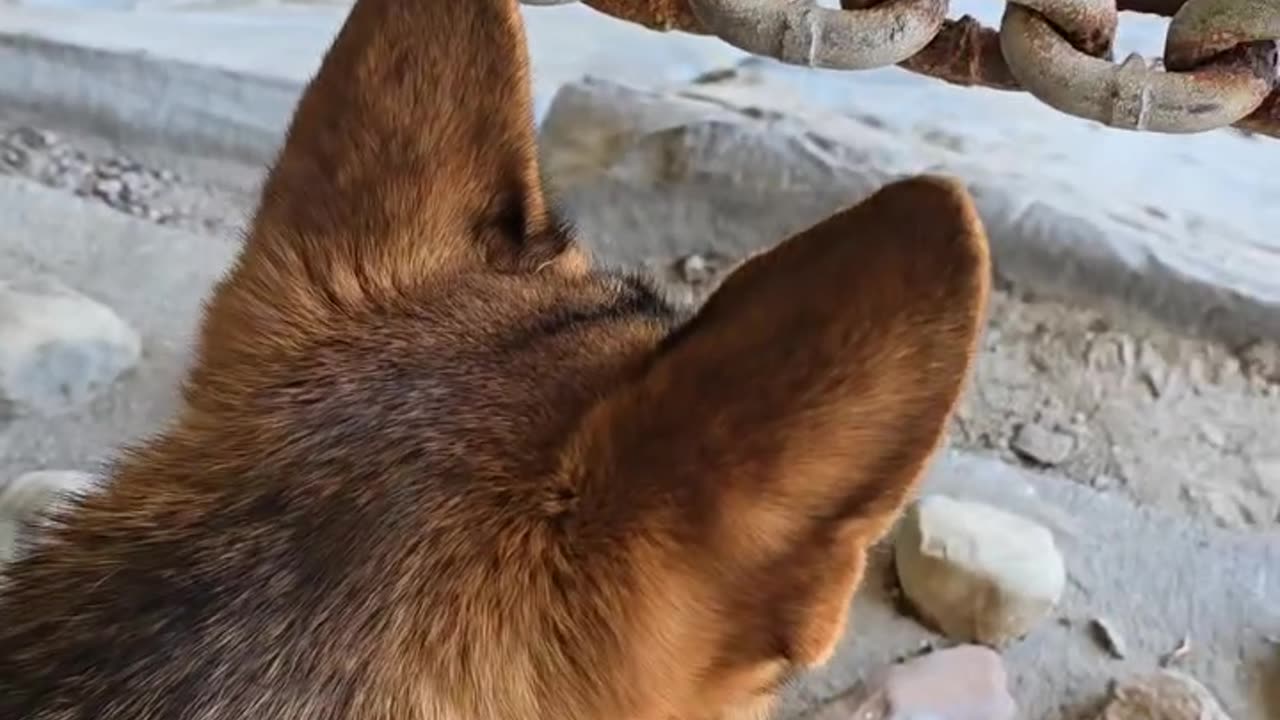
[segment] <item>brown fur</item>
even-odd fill
[[[685,322],[639,280],[593,271],[539,190],[524,42],[515,0],[360,0],[301,102],[240,259],[208,305],[184,408],[169,430],[121,459],[102,488],[79,500],[8,572],[0,599],[0,716],[8,720],[478,720],[524,718],[682,720],[759,717],[780,683],[831,654],[870,545],[886,533],[934,451],[972,363],[988,290],[988,255],[981,227],[965,191],[950,181],[923,177],[895,184],[740,267],[697,315]]]

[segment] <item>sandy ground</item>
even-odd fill
[[[1271,529],[1280,526],[1280,347],[1271,342],[1233,348],[1180,333],[1119,306],[1079,307],[1041,300],[1026,288],[1006,287],[997,292],[976,381],[963,406],[951,437],[954,447],[978,450],[1036,467],[1051,467],[1076,482],[1130,497],[1140,503],[1233,527]],[[251,207],[261,168],[127,152],[95,139],[30,125],[31,118],[0,114],[0,173],[9,173],[92,200],[143,220],[205,235],[219,245],[235,240]],[[110,448],[77,442],[75,450],[58,450],[64,443],[10,443],[0,466],[0,478],[40,467],[84,467]],[[695,302],[709,292],[725,263],[708,258],[704,272],[688,273],[687,257],[658,259],[655,263],[675,294]],[[104,422],[89,409],[85,415],[63,419],[68,433],[78,424]],[[139,384],[139,392],[167,393],[172,389]],[[88,435],[109,439],[113,434],[94,432]]]

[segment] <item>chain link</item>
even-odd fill
[[[919,52],[936,36],[946,18],[948,0],[887,0],[869,8],[850,11],[820,7],[815,0],[780,2],[773,0],[689,0],[689,5],[704,27],[728,43],[753,54],[771,56],[786,63],[834,69],[867,69],[896,64]]]
[[[1277,74],[1277,43],[1280,39],[1280,0],[1026,0],[1009,1],[998,32],[969,17],[946,20],[947,0],[842,0],[840,10],[818,6],[817,0],[584,0],[597,10],[653,29],[714,35],[744,51],[792,64],[835,69],[865,69],[894,65],[961,85],[1026,91],[1057,110],[1119,128],[1170,133],[1194,133],[1233,125],[1253,132],[1280,137],[1280,92]],[[1116,64],[1111,61],[1119,10],[1172,16],[1162,59],[1151,62],[1135,54]],[[565,4],[576,0],[522,0],[529,5]]]
[[[1200,132],[1234,124],[1260,106],[1275,84],[1275,48],[1240,46],[1184,71],[1172,71],[1153,66],[1139,55],[1131,55],[1118,65],[1076,46],[1053,26],[1057,19],[1019,2],[1008,4],[1000,29],[1001,49],[1012,73],[1021,86],[1047,104],[1061,111],[1119,128],[1174,133]],[[1223,0],[1190,0],[1183,10],[1203,2],[1219,3]],[[1043,0],[1036,4],[1051,5]]]

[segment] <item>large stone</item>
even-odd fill
[[[0,398],[25,409],[51,414],[71,409],[86,402],[137,364],[141,354],[141,340],[137,332],[110,308],[51,279],[37,278],[0,282]]]
[[[0,484],[0,566],[11,560],[17,548],[20,532],[41,514],[51,509],[55,503],[68,495],[88,488],[93,480],[92,474],[76,471],[46,470],[26,473],[5,484]]]
[[[1235,342],[1258,336],[1280,337],[1280,268],[1274,235],[1264,223],[1255,231],[1240,230],[1239,217],[1206,202],[1179,206],[1138,199],[1130,190],[1100,180],[1109,174],[1074,172],[1072,151],[1044,137],[1032,145],[991,137],[1006,127],[984,114],[981,128],[955,124],[953,137],[942,131],[929,133],[895,123],[892,111],[874,101],[883,88],[865,88],[866,111],[878,110],[874,117],[824,109],[811,102],[822,94],[798,92],[807,75],[786,75],[767,64],[745,66],[700,83],[663,91],[636,89],[597,79],[567,85],[554,100],[541,129],[546,178],[598,255],[614,263],[641,264],[694,251],[741,259],[862,199],[891,179],[924,172],[948,173],[966,181],[988,230],[997,272],[1044,295],[1073,298],[1102,296],[1140,306],[1176,325],[1207,328]]]
[[[1190,676],[1176,671],[1165,670],[1160,672],[1116,685],[1113,689],[1112,696],[1097,720],[1230,720],[1229,716],[1209,689]]]
[[[920,500],[907,511],[895,539],[895,561],[901,586],[908,600],[925,621],[956,640],[1001,646],[1025,635],[1056,606],[1066,582],[1065,564],[1050,531],[1033,521],[982,503],[958,500],[942,495],[931,495]]]

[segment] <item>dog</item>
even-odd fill
[[[642,278],[596,268],[540,187],[526,46],[517,0],[358,0],[299,103],[237,260],[208,300],[179,412],[158,435],[120,454],[104,482],[50,517],[0,584],[0,718],[7,720],[739,720],[764,717],[784,683],[832,654],[870,547],[888,532],[936,451],[972,368],[989,295],[990,251],[972,200],[957,181],[928,175],[901,180],[736,267],[697,312],[678,312]]]

